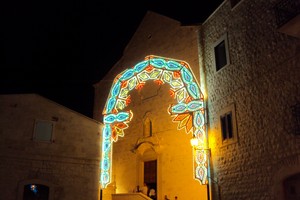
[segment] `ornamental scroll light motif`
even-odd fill
[[[114,79],[103,113],[103,117],[102,146],[102,151],[100,167],[101,167],[100,184],[103,189],[111,182],[112,156],[112,152],[113,142],[117,142],[118,137],[124,137],[124,131],[127,127],[133,116],[132,111],[124,111],[125,107],[131,103],[129,92],[134,89],[141,90],[147,81],[152,80],[159,85],[167,83],[170,85],[170,94],[177,102],[177,104],[169,106],[168,111],[173,118],[173,122],[178,122],[178,129],[185,129],[186,133],[192,133],[194,138],[198,140],[197,147],[193,146],[194,154],[193,153],[194,165],[194,178],[198,180],[201,184],[207,184],[208,161],[206,155],[205,149],[206,141],[206,130],[204,117],[205,113],[203,95],[187,62],[150,55],[145,57],[144,61],[138,63],[133,67],[126,70],[121,73]]]

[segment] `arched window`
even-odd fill
[[[45,185],[39,184],[26,184],[28,185],[24,185],[23,200],[48,200],[49,198],[49,187]]]
[[[143,135],[144,137],[148,137],[152,136],[152,122],[148,117],[144,120],[143,127]]]

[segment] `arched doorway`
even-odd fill
[[[53,184],[47,181],[39,179],[27,179],[29,180],[24,180],[19,182],[18,187],[18,191],[17,200],[53,200],[54,198],[54,192],[56,185]]]
[[[45,185],[41,184],[35,184],[34,183],[30,184],[24,185],[23,200],[48,200],[49,198],[49,187]]]
[[[146,183],[148,187],[148,195],[151,189],[153,189],[157,194],[157,160],[149,160],[144,162],[144,183]]]

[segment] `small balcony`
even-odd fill
[[[275,7],[276,19],[278,30],[278,31],[286,34],[300,39],[300,0],[281,0]]]

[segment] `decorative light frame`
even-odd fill
[[[194,138],[198,139],[197,147],[193,146],[194,172],[194,178],[202,184],[207,184],[208,161],[205,150],[206,144],[206,133],[204,101],[203,95],[188,63],[184,61],[182,61],[150,55],[141,62],[119,74],[114,80],[103,112],[103,122],[104,124],[102,132],[102,150],[100,167],[101,167],[100,183],[102,188],[106,188],[111,181],[112,159],[112,152],[113,142],[117,142],[118,137],[124,137],[124,130],[128,128],[128,124],[134,115],[131,111],[123,111],[125,107],[130,104],[130,97],[129,92],[134,89],[142,89],[146,82],[151,80],[160,85],[166,83],[170,84],[170,95],[177,100],[177,104],[169,106],[168,110],[169,114],[173,116],[173,122],[178,122],[178,129],[185,129],[186,133],[192,132]]]

